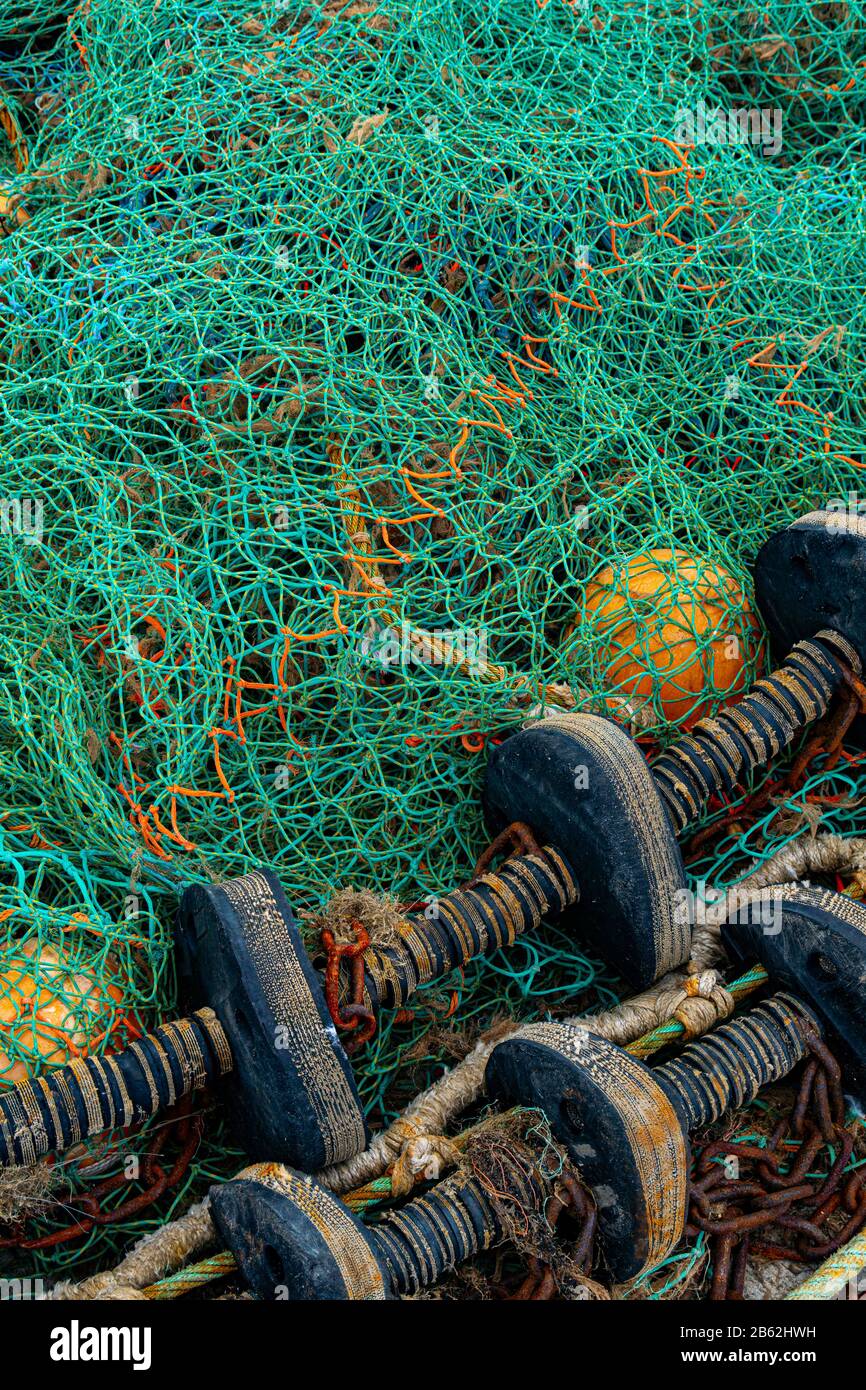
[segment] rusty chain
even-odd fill
[[[811,1055],[805,1066],[797,1097],[789,1114],[778,1120],[764,1146],[720,1140],[705,1145],[696,1159],[690,1191],[689,1236],[704,1232],[709,1237],[713,1268],[710,1298],[715,1301],[742,1299],[746,1267],[751,1256],[802,1263],[821,1262],[866,1226],[866,1167],[845,1174],[853,1152],[854,1136],[845,1126],[840,1066],[827,1046],[814,1034],[809,1041]]]
[[[144,1189],[117,1206],[102,1209],[104,1200],[130,1183],[126,1172],[122,1171],[95,1184],[85,1193],[72,1193],[68,1190],[53,1197],[57,1205],[75,1212],[72,1222],[43,1236],[27,1237],[27,1226],[35,1217],[27,1218],[11,1227],[8,1234],[0,1237],[0,1249],[43,1250],[67,1243],[85,1235],[96,1227],[109,1225],[144,1211],[180,1182],[192,1161],[200,1140],[202,1121],[201,1114],[190,1114],[191,1098],[186,1096],[167,1116],[165,1122],[152,1134],[142,1155],[140,1176]],[[170,1167],[164,1167],[160,1160],[168,1139],[177,1138],[180,1148]]]

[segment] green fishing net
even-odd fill
[[[303,8],[290,0],[85,0],[5,6],[0,23],[4,136],[0,173],[0,787],[3,1067],[35,1070],[82,1046],[113,1048],[174,1006],[171,918],[182,884],[271,865],[297,910],[314,915],[337,886],[384,888],[410,902],[465,881],[486,838],[477,800],[487,748],[565,684],[577,708],[603,709],[623,670],[586,597],[611,565],[637,662],[650,668],[626,712],[649,753],[676,734],[664,686],[703,669],[702,690],[677,706],[677,720],[732,693],[715,664],[718,642],[736,637],[745,683],[767,659],[745,607],[750,562],[768,531],[815,505],[855,507],[864,452],[863,139],[866,50],[861,4],[585,4],[529,0],[335,0]],[[374,1126],[390,1117],[459,1053],[467,1032],[501,1013],[577,1012],[616,1000],[621,987],[554,928],[421,998],[411,1019],[384,1018],[356,1068]],[[123,1207],[139,1187],[122,1181],[88,1207],[75,1204],[123,1166],[123,1148],[68,1167],[65,1201],[26,1226],[33,1269],[53,1274],[100,1265],[238,1164],[213,1118],[202,1146],[161,1196],[139,1212]],[[809,823],[850,833],[864,785],[856,755],[745,826],[730,819],[691,864],[696,878],[730,882]],[[641,600],[621,581],[627,558],[652,553],[668,588]],[[416,630],[440,636],[439,659],[417,659]],[[75,1210],[106,1217],[59,1241]],[[689,634],[712,586],[714,622]],[[661,642],[671,657],[661,675],[651,661]]]

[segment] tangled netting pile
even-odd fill
[[[749,563],[769,529],[834,498],[855,506],[863,458],[863,134],[866,46],[862,4],[564,3],[560,0],[335,0],[303,7],[290,0],[11,1],[2,11],[0,598],[0,847],[6,1012],[43,987],[62,1004],[2,1038],[4,1075],[67,1055],[85,1010],[91,1045],[109,1049],[174,1004],[170,925],[179,885],[271,864],[297,907],[312,914],[340,884],[391,890],[408,902],[464,881],[485,838],[477,797],[487,742],[519,724],[534,685],[568,682],[579,707],[604,699],[607,658],[579,616],[587,581],[617,558],[659,547],[687,549],[749,588]],[[441,1037],[509,1009],[525,1016],[566,1003],[571,1012],[614,998],[617,986],[554,930],[421,1000],[412,1020],[385,1021],[357,1067],[373,1124],[395,1113],[448,1059]],[[731,880],[811,818],[844,832],[864,782],[853,760],[743,831],[723,834],[690,867],[701,878]],[[32,1253],[35,1269],[98,1263],[238,1164],[212,1123],[191,1165],[156,1203]],[[489,663],[382,658],[382,629],[457,634]],[[715,108],[769,112],[740,139],[705,135]],[[647,749],[673,736],[654,691],[641,712]],[[27,1228],[32,1241],[69,1226],[68,1203]],[[79,1193],[106,1173],[106,1156],[70,1176]],[[123,1184],[101,1199],[106,1213],[130,1196]],[[746,674],[765,657],[753,642]]]

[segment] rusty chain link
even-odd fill
[[[578,1273],[590,1275],[595,1259],[595,1239],[597,1227],[597,1210],[593,1198],[572,1175],[563,1171],[557,1180],[555,1194],[549,1199],[546,1210],[546,1217],[551,1229],[556,1230],[562,1218],[567,1215],[577,1224],[577,1232],[569,1237],[569,1265]],[[508,1301],[548,1301],[557,1297],[558,1287],[553,1267],[535,1255],[528,1257],[528,1273],[516,1291],[506,1296]]]
[[[323,927],[319,938],[326,957],[324,975],[326,1003],[334,1025],[341,1034],[352,1034],[351,1038],[342,1040],[347,1055],[353,1055],[374,1036],[377,1024],[376,1015],[365,1005],[364,956],[371,943],[369,933],[361,922],[354,918],[351,924],[355,942],[338,942],[332,930]],[[506,860],[515,854],[541,854],[542,850],[530,828],[521,822],[514,822],[497,835],[479,857],[471,877],[462,889],[472,887],[491,867],[501,853]],[[427,904],[417,900],[403,909],[408,913],[421,909]],[[401,1010],[400,1015],[412,1016],[411,1011]]]

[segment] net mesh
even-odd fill
[[[338,885],[388,889],[408,902],[464,881],[485,837],[477,799],[487,746],[550,697],[597,709],[619,688],[649,753],[761,670],[766,657],[747,607],[749,565],[767,532],[815,505],[854,506],[863,457],[862,134],[866,57],[862,4],[601,4],[527,0],[329,0],[323,6],[249,0],[87,0],[75,7],[10,4],[2,17],[0,580],[0,846],[3,942],[1,1080],[89,1048],[113,1048],[174,1005],[170,921],[181,884],[270,864],[296,907],[313,913]],[[555,928],[425,997],[411,1020],[385,1018],[356,1071],[374,1124],[391,1115],[449,1059],[448,1036],[509,1009],[522,1015],[612,1001],[619,987]],[[696,876],[723,883],[821,815],[823,827],[850,832],[863,778],[854,755],[747,825],[729,817],[691,865]],[[204,1146],[153,1205],[128,1213],[129,1183],[99,1196],[107,1220],[28,1256],[40,1270],[99,1263],[236,1163],[212,1124]],[[74,1202],[123,1165],[117,1154],[69,1170]],[[29,1239],[52,1238],[69,1224],[68,1203],[27,1229]],[[630,585],[629,557],[655,580],[647,595]],[[594,581],[617,603],[589,601]],[[733,667],[718,651],[733,638]]]

